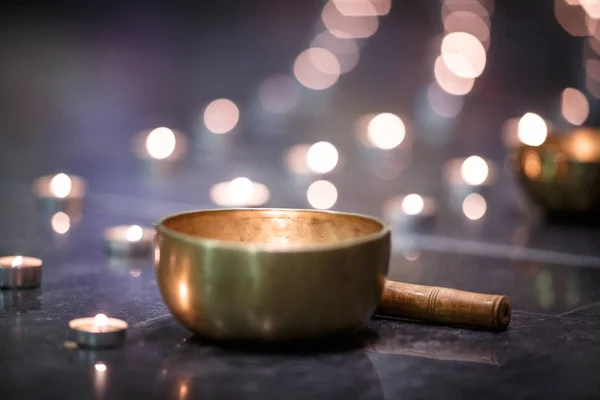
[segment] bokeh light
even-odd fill
[[[480,194],[476,193],[471,193],[463,199],[462,208],[463,213],[469,220],[478,220],[482,218],[486,213],[487,209],[487,204],[485,199]]]
[[[164,127],[160,127],[151,131],[146,138],[146,150],[151,157],[157,159],[166,159],[173,153],[176,147],[176,137],[174,133],[171,129]]]
[[[559,25],[568,33],[573,36],[586,36],[590,34],[588,26],[586,24],[586,18],[587,14],[583,8],[579,6],[578,0],[554,0],[554,15]]]
[[[486,50],[480,41],[474,36],[465,32],[453,32],[448,34],[443,38],[441,46],[441,56],[448,69],[460,77],[467,78],[475,78],[481,75],[486,66]]]
[[[300,88],[297,81],[287,75],[280,74],[271,76],[263,81],[258,90],[258,99],[263,109],[269,112],[277,114],[286,114],[293,110],[300,102]]]
[[[590,36],[587,40],[590,49],[598,55],[600,55],[600,40],[594,36]],[[596,30],[596,32],[600,32],[600,28],[599,30]]]
[[[328,31],[324,31],[316,36],[311,43],[310,48],[323,48],[335,55],[340,65],[340,72],[345,73],[350,71],[357,65],[359,58],[359,47],[353,39],[341,39],[334,36]]]
[[[227,193],[229,198],[232,202],[243,204],[247,203],[251,200],[254,191],[254,187],[253,183],[249,178],[243,177],[237,177],[231,181],[228,185],[227,189]]]
[[[379,20],[376,15],[364,16],[344,16],[331,1],[328,1],[323,8],[321,15],[323,23],[329,32],[336,37],[345,39],[350,38],[356,39],[361,38],[367,38],[371,36],[377,31],[379,24]]]
[[[137,242],[142,239],[143,234],[143,230],[140,226],[136,225],[132,225],[127,228],[125,232],[125,236],[127,241],[130,242]]]
[[[585,64],[586,78],[586,87],[591,94],[596,98],[600,98],[600,61],[593,59],[588,59]]]
[[[515,148],[519,146],[521,142],[518,135],[518,127],[520,118],[510,118],[506,120],[503,124],[502,129],[502,139],[504,144],[509,148]]]
[[[416,215],[422,212],[424,208],[424,201],[422,197],[417,194],[409,194],[403,198],[401,205],[403,211],[408,215]]]
[[[579,3],[583,9],[590,18],[595,19],[595,20],[600,19],[600,1],[598,0],[579,0]]]
[[[326,141],[322,141],[312,144],[306,153],[306,160],[307,164],[312,171],[319,173],[327,173],[333,170],[337,165],[339,158],[338,151],[334,145]]]
[[[71,192],[72,188],[72,183],[71,178],[67,175],[63,173],[59,173],[51,178],[49,185],[50,191],[53,196],[60,198],[64,198],[68,196]]]
[[[434,75],[437,83],[443,90],[453,95],[466,95],[472,90],[475,80],[474,78],[467,78],[461,77],[452,72],[446,65],[441,55],[436,60],[434,66]]]
[[[489,167],[485,160],[478,156],[471,156],[466,158],[461,165],[461,175],[464,181],[468,184],[474,186],[483,184],[487,180],[489,172]]]
[[[443,21],[444,27],[446,33],[461,32],[465,32],[474,36],[485,46],[489,43],[490,35],[490,28],[481,16],[469,11],[455,11],[446,16]]]
[[[62,235],[66,233],[70,230],[71,224],[70,217],[66,213],[62,212],[57,212],[52,216],[51,221],[51,226],[54,232]]]
[[[270,192],[267,186],[261,183],[251,181],[249,178],[241,176],[236,178],[231,181],[221,182],[212,186],[209,192],[209,195],[213,203],[220,206],[235,207],[256,207],[264,205],[268,200],[270,196]]]
[[[229,132],[235,128],[239,120],[239,110],[236,104],[229,99],[221,98],[222,99],[217,99],[208,104],[204,111],[204,123],[208,130],[216,134],[223,134]]]
[[[542,117],[534,113],[528,112],[520,118],[518,125],[518,139],[524,144],[531,146],[538,146],[544,143],[546,139],[548,129],[546,123]]]
[[[338,11],[343,15],[352,17],[369,16],[374,16],[378,15],[377,11],[375,7],[370,0],[330,0],[335,6]]]
[[[590,129],[585,128],[577,131],[569,142],[565,148],[571,158],[583,163],[590,163],[600,161],[600,141],[594,131]]]
[[[600,60],[590,59],[588,60],[587,60],[585,68],[586,68],[586,73],[593,79],[597,81],[600,81]]]
[[[567,88],[563,90],[561,97],[561,112],[566,121],[574,125],[580,125],[584,123],[589,114],[589,103],[583,93],[576,89],[572,88]]]
[[[541,161],[540,157],[536,151],[529,150],[524,154],[523,163],[523,168],[525,175],[529,178],[533,180],[539,178],[542,168]]]
[[[377,13],[377,15],[382,16],[387,15],[391,10],[392,4],[392,0],[370,0],[370,1],[373,5],[374,6]]]
[[[442,0],[442,17],[444,18],[450,14],[454,12],[461,11],[467,11],[475,14],[481,17],[488,17],[493,14],[494,8],[494,0]]]
[[[337,201],[338,195],[337,189],[333,183],[325,180],[319,180],[314,182],[308,187],[307,194],[307,201],[314,209],[329,209],[333,207]]]
[[[298,55],[294,64],[294,74],[297,80],[304,86],[310,89],[317,90],[327,89],[336,83],[339,78],[341,71],[341,67],[339,62],[335,55],[327,49],[319,48],[309,48]]]
[[[307,174],[312,172],[308,165],[307,160],[307,155],[310,145],[306,144],[299,144],[289,148],[284,154],[284,163],[288,170],[293,173],[301,175]]]
[[[390,113],[382,113],[373,117],[369,123],[367,129],[367,135],[368,139],[372,145],[378,148],[386,150],[392,149],[400,145],[404,140],[406,133],[406,128],[404,123],[401,118],[394,114]]]
[[[445,91],[436,83],[432,83],[429,87],[427,93],[428,103],[435,114],[444,118],[454,118],[460,113],[463,107],[464,101],[462,97],[453,95]]]

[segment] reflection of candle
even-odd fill
[[[245,177],[239,177],[227,182],[216,183],[210,190],[210,198],[216,205],[223,206],[246,207],[254,207],[264,205],[268,200],[270,196],[269,190],[264,184],[252,181]]]
[[[96,363],[94,367],[95,367],[95,370],[99,372],[103,372],[107,371],[107,366],[103,363]]]
[[[338,192],[336,187],[333,183],[326,180],[319,180],[310,184],[307,190],[306,195],[308,203],[314,208],[324,210],[332,208],[336,204],[338,197]]]
[[[462,210],[464,215],[470,220],[479,220],[486,214],[487,210],[487,203],[484,197],[477,193],[472,193],[465,197],[462,203]]]
[[[63,212],[59,211],[52,216],[51,221],[51,226],[53,231],[61,235],[66,233],[70,230],[71,226],[71,220],[68,214]]]
[[[81,346],[96,347],[113,347],[120,346],[124,343],[126,331],[129,325],[123,320],[108,317],[104,314],[98,314],[94,317],[80,318],[69,321],[69,325],[71,338]]]
[[[137,225],[122,225],[112,227],[105,230],[104,236],[106,249],[109,253],[117,255],[149,255],[151,251],[155,232],[154,229]]]
[[[36,179],[33,184],[33,190],[35,195],[39,198],[49,198],[57,200],[63,200],[82,199],[85,195],[85,181],[80,177],[63,173],[58,173],[60,174],[43,176]]]
[[[384,218],[393,223],[401,225],[411,225],[429,221],[436,216],[436,203],[432,198],[415,194],[409,194],[405,196],[395,196],[386,201],[383,207]]]
[[[19,256],[21,255],[14,256],[0,257],[0,288],[9,289],[23,289],[39,287],[41,283],[42,271],[42,260],[38,258]]]

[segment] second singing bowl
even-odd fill
[[[185,326],[196,334],[219,340],[288,340],[309,339],[352,332],[363,326],[376,310],[385,283],[390,257],[390,230],[384,223],[367,216],[327,211],[274,209],[223,209],[190,212],[169,217],[159,222],[156,228],[156,277],[163,298],[171,313]]]
[[[539,146],[529,146],[523,145],[516,154],[517,177],[528,196],[549,216],[591,217],[600,215],[600,131],[592,128],[579,128],[566,135],[559,135],[548,137],[546,141]]]

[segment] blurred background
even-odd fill
[[[582,254],[594,252],[590,232],[567,227],[538,229],[542,225],[514,178],[511,154],[521,144],[536,146],[544,141],[548,132],[564,133],[580,125],[595,126],[599,118],[596,105],[600,96],[600,5],[591,0],[504,2],[489,0],[452,0],[430,1],[389,0],[215,1],[196,2],[130,1],[74,2],[66,1],[8,1],[0,5],[0,172],[6,209],[23,200],[14,193],[31,193],[30,182],[39,175],[65,173],[85,178],[92,203],[128,221],[154,220],[185,209],[226,206],[263,206],[329,209],[365,213],[385,218],[400,232],[413,232],[408,246],[451,251],[457,246],[478,253],[478,241],[489,243],[488,252],[506,253],[525,246],[564,250],[564,232],[573,237],[568,250]],[[18,238],[24,216],[7,212],[6,221]],[[532,159],[528,174],[539,175],[539,160]]]

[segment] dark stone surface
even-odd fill
[[[570,42],[553,17],[551,5],[508,6],[509,2],[496,2],[488,64],[455,120],[435,117],[425,101],[441,27],[439,2],[394,2],[392,15],[382,18],[379,32],[361,45],[359,66],[326,92],[300,91],[300,105],[287,117],[269,115],[257,105],[257,87],[269,74],[289,71],[298,52],[309,44],[322,2],[257,2],[208,2],[202,11],[157,5],[79,9],[70,11],[67,3],[52,14],[42,5],[9,8],[0,28],[0,255],[24,254],[44,259],[42,287],[32,291],[0,291],[0,398],[101,399],[157,398],[182,400],[212,398],[301,399],[494,398],[537,399],[560,398],[583,399],[600,397],[600,230],[589,227],[543,223],[523,203],[523,196],[504,164],[509,153],[500,143],[504,120],[535,110],[559,126],[564,123],[557,112],[561,90],[582,76],[579,45]],[[160,298],[151,260],[109,258],[103,251],[103,229],[122,224],[152,225],[158,218],[186,210],[213,207],[208,191],[213,184],[242,175],[266,184],[271,192],[268,207],[309,207],[305,192],[311,180],[330,179],[339,191],[334,209],[383,216],[383,203],[392,196],[415,192],[435,197],[440,209],[430,226],[395,227],[390,279],[510,295],[514,310],[507,332],[491,333],[374,317],[358,335],[317,344],[270,347],[227,347],[192,336],[173,319]],[[483,192],[488,208],[482,220],[470,221],[463,215],[455,192],[443,182],[442,166],[448,158],[479,154],[497,162],[497,181]],[[70,230],[62,236],[51,230],[51,211],[33,198],[30,183],[38,176],[62,171],[84,177],[89,187],[81,220],[72,215]],[[101,312],[127,321],[130,326],[124,348],[100,351],[68,348],[68,320]],[[415,146],[384,154],[368,152],[355,137],[356,120],[370,112],[400,113],[407,125],[407,137]],[[287,171],[282,160],[288,146],[328,139],[339,148],[341,162],[335,170],[324,176],[297,177]],[[131,154],[132,137],[157,125],[178,129],[189,139],[184,157],[177,163],[141,161]],[[206,147],[207,134],[199,124],[204,105],[218,97],[230,97],[240,106],[241,120],[228,145],[218,148]]]

